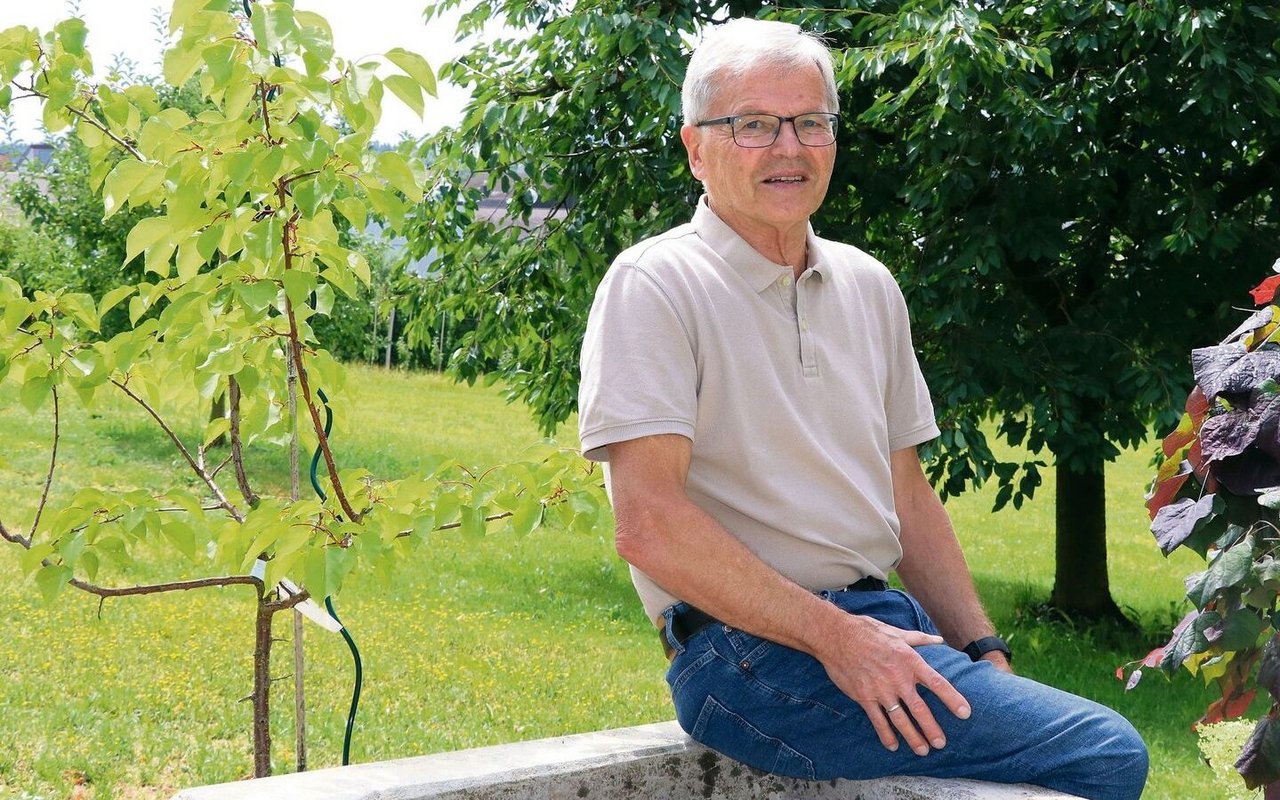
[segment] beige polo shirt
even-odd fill
[[[579,401],[580,436],[585,457],[607,463],[609,444],[650,435],[679,434],[692,440],[692,456],[686,488],[688,496],[774,569],[811,591],[842,586],[868,575],[884,578],[901,557],[890,469],[890,453],[938,436],[931,402],[913,351],[905,302],[887,268],[856,248],[808,235],[809,266],[799,279],[758,253],[712,212],[703,199],[691,222],[632,246],[617,257],[597,290],[582,349]],[[678,599],[633,567],[632,578],[650,619]]]

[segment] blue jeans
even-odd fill
[[[919,689],[945,734],[947,745],[920,758],[902,743],[895,752],[883,747],[863,709],[832,683],[821,664],[811,656],[720,624],[711,624],[681,645],[667,634],[676,652],[667,676],[680,726],[696,741],[745,764],[774,774],[812,780],[873,778],[891,775],[960,777],[1007,783],[1029,783],[1095,800],[1136,800],[1142,792],[1148,769],[1148,752],[1138,733],[1122,716],[1102,705],[1002,671],[944,645],[920,646],[916,651],[969,701],[973,712],[968,720],[956,719],[932,693]],[[938,632],[917,601],[902,591],[824,592],[820,595],[850,613],[870,616],[901,629]],[[668,633],[672,616],[685,608],[682,603],[666,611]]]

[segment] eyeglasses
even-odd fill
[[[783,123],[791,122],[799,143],[812,147],[828,146],[834,143],[839,116],[832,113],[814,112],[788,117],[766,114],[750,114],[736,115],[706,120],[696,123],[697,127],[725,124],[729,125],[734,142],[743,148],[762,148],[771,146],[777,140]]]

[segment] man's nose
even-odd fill
[[[805,147],[799,140],[798,133],[795,127],[795,119],[782,121],[777,137],[774,142],[773,147],[776,149],[782,149],[788,151]]]

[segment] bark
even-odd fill
[[[1071,618],[1124,621],[1124,616],[1111,597],[1107,564],[1105,489],[1105,463],[1100,455],[1083,471],[1074,471],[1062,464],[1055,465],[1056,489],[1056,550],[1055,579],[1050,604]]]
[[[272,642],[271,627],[274,611],[265,594],[259,598],[257,608],[252,701],[254,765],[254,777],[265,777],[271,775],[270,703],[269,698],[271,680],[270,675],[270,657]]]

